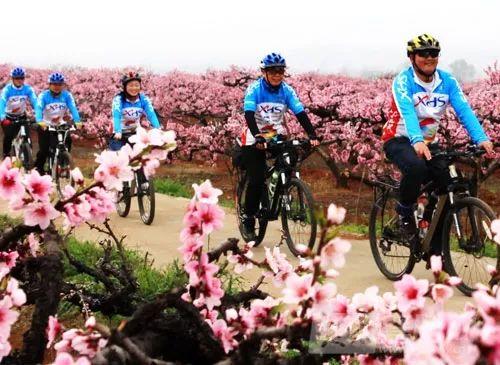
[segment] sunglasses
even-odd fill
[[[285,69],[283,68],[268,68],[270,69],[266,69],[266,73],[267,72],[272,75],[284,75],[285,73]]]
[[[424,50],[420,50],[416,51],[416,54],[420,57],[425,58],[429,58],[429,57],[433,58],[437,58],[439,56],[440,52],[440,50],[436,49],[428,49]]]

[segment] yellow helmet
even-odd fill
[[[412,39],[407,42],[407,54],[408,56],[413,53],[419,50],[423,50],[432,49],[440,50],[440,46],[439,41],[432,36],[428,34],[422,34]]]

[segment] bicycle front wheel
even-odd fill
[[[315,203],[312,195],[306,184],[302,181],[293,177],[285,187],[283,198],[282,215],[282,226],[287,244],[291,252],[296,256],[300,255],[300,251],[297,249],[298,245],[304,245],[312,250],[316,239],[317,227],[317,223],[315,213]]]
[[[155,192],[154,183],[153,179],[145,179],[145,182],[139,183],[137,187],[138,204],[139,208],[140,216],[144,224],[149,225],[153,222],[155,214]]]
[[[369,236],[371,251],[377,266],[384,276],[393,281],[401,279],[404,274],[412,271],[415,264],[415,260],[411,250],[410,245],[401,235],[398,228],[398,223],[399,217],[395,210],[398,200],[394,191],[390,191],[376,199],[370,214],[369,227]]]
[[[63,197],[63,192],[66,185],[72,185],[71,170],[73,167],[73,163],[71,155],[66,151],[62,151],[59,155],[55,157],[52,167],[52,176],[55,183],[58,194],[60,199],[64,198]]]
[[[472,197],[467,197],[457,201],[453,208],[448,211],[444,221],[443,230],[443,255],[444,267],[447,273],[453,276],[459,276],[463,282],[457,286],[460,291],[467,295],[471,295],[478,283],[488,285],[491,277],[487,269],[488,264],[497,267],[499,252],[499,247],[493,239],[491,229],[491,222],[497,217],[492,209],[482,200]]]
[[[25,171],[27,172],[32,169],[33,163],[33,159],[32,148],[28,142],[25,142],[21,144],[19,154],[20,154],[19,158]]]
[[[117,193],[117,200],[115,204],[116,210],[117,210],[117,214],[121,217],[125,217],[129,214],[131,205],[131,196],[133,192],[133,187],[134,186],[127,182],[123,184],[123,186],[122,191]]]

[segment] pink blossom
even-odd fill
[[[91,365],[91,362],[85,357],[79,357],[75,362],[71,355],[65,352],[61,352],[57,354],[55,361],[52,365]]]
[[[334,267],[339,268],[343,267],[345,263],[345,254],[350,250],[351,246],[350,242],[340,238],[336,237],[331,240],[322,248],[321,253],[321,263],[322,267],[326,267],[330,264],[333,264]]]
[[[94,174],[94,179],[99,182],[102,182],[107,189],[113,189],[121,191],[123,182],[133,180],[133,174],[132,169],[129,165],[129,159],[128,155],[120,150],[119,152],[109,151],[104,151],[99,155],[97,156],[96,161],[99,165]]]
[[[77,167],[72,170],[71,171],[71,177],[74,183],[77,185],[83,186],[84,182],[84,178],[82,173],[80,169]]]
[[[232,328],[227,326],[227,323],[223,319],[219,319],[212,323],[211,327],[214,334],[221,342],[223,346],[225,352],[228,353],[237,346],[237,341],[233,337],[237,332]]]
[[[148,179],[153,176],[154,176],[155,173],[157,168],[161,165],[160,164],[159,160],[155,159],[149,159],[144,163],[143,164],[143,168],[144,174]]]
[[[198,201],[202,203],[207,204],[213,205],[218,203],[218,197],[222,194],[221,190],[213,187],[210,181],[211,180],[207,180],[200,185],[194,183],[192,186],[195,191],[195,196]]]
[[[27,205],[24,211],[24,222],[26,225],[33,226],[39,225],[41,229],[46,229],[49,225],[51,221],[59,216],[60,214],[50,203],[46,202],[34,202]]]
[[[184,261],[186,261],[186,262],[191,260],[195,252],[199,250],[204,245],[203,241],[198,239],[199,238],[188,238],[184,240],[184,244],[178,249],[182,253]]]
[[[330,204],[327,211],[327,219],[330,224],[340,225],[344,220],[345,218],[346,213],[346,209],[342,207],[338,207],[334,204]]]
[[[6,293],[10,295],[12,302],[13,305],[19,307],[26,303],[27,298],[25,292],[21,289],[19,287],[19,283],[16,279],[12,278],[10,278],[8,284],[7,283]]]
[[[352,304],[354,308],[358,311],[364,313],[369,313],[373,311],[383,304],[383,300],[378,294],[378,290],[379,290],[377,286],[372,286],[367,288],[366,288],[364,293],[356,293],[352,298]]]
[[[28,243],[30,250],[32,256],[35,257],[37,256],[37,252],[39,248],[40,243],[37,238],[36,238],[34,233],[30,233],[28,236]]]
[[[225,215],[224,211],[216,205],[201,203],[197,205],[197,212],[199,215],[202,224],[203,234],[207,235],[211,233],[215,230],[222,228],[223,224],[223,220]]]
[[[283,290],[283,302],[290,304],[297,304],[301,301],[309,298],[311,294],[311,286],[313,277],[312,274],[308,274],[300,276],[292,272],[285,281],[285,287]]]
[[[311,293],[311,297],[313,301],[312,308],[312,315],[314,319],[320,320],[331,308],[331,299],[336,295],[337,289],[336,285],[333,283],[319,284],[321,283],[315,283],[312,288]]]
[[[500,219],[496,219],[492,221],[491,226],[491,230],[494,234],[493,239],[496,243],[500,244]]]
[[[50,199],[50,194],[52,191],[52,179],[50,175],[40,176],[37,170],[32,170],[29,174],[25,176],[24,181],[26,188],[31,195],[35,200],[39,200],[47,203]]]
[[[8,339],[10,335],[11,330],[11,326],[17,321],[19,314],[18,312],[11,310],[13,304],[10,296],[6,296],[0,300],[0,339]]]
[[[434,273],[438,273],[442,271],[442,261],[441,256],[436,255],[432,255],[430,259],[431,263],[431,268]]]
[[[49,316],[48,326],[46,330],[47,337],[48,339],[47,348],[50,348],[56,338],[60,333],[62,331],[62,327],[57,318],[57,316]]]
[[[424,296],[427,292],[429,288],[429,284],[428,281],[423,279],[417,280],[411,275],[405,274],[402,279],[394,284],[396,290],[396,294],[398,299],[398,305],[401,311],[405,311],[409,309],[410,306],[423,307],[425,303],[425,298]]]
[[[20,196],[25,193],[25,189],[21,182],[21,176],[18,168],[6,168],[7,163],[2,163],[0,166],[0,195],[3,199],[10,200],[16,197]],[[6,160],[10,161],[7,157],[4,161]]]
[[[441,304],[453,296],[453,290],[450,286],[441,284],[434,284],[431,289],[431,294],[434,301]]]

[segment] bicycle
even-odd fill
[[[391,280],[399,280],[405,273],[411,273],[416,263],[423,259],[429,261],[431,253],[431,243],[438,227],[442,227],[442,232],[440,248],[443,261],[443,268],[450,276],[459,276],[463,281],[456,287],[466,295],[471,295],[477,283],[488,284],[491,278],[486,267],[488,263],[498,268],[499,248],[492,238],[491,223],[496,217],[492,209],[483,201],[473,196],[477,191],[477,178],[466,178],[454,163],[458,161],[468,161],[476,169],[480,168],[475,159],[486,152],[475,147],[468,147],[466,151],[439,151],[433,157],[443,157],[447,163],[450,180],[445,192],[440,190],[431,182],[423,186],[419,195],[428,199],[428,203],[422,215],[422,202],[414,217],[418,233],[413,237],[404,237],[398,230],[398,215],[395,210],[399,194],[399,184],[394,181],[374,181],[374,203],[370,214],[369,229],[370,246],[377,266],[384,276]],[[426,216],[430,217],[430,225],[424,224]],[[477,176],[476,170],[472,176]],[[474,269],[480,272],[476,275]]]
[[[134,179],[130,182],[132,183],[124,182],[122,191],[118,195],[116,205],[117,214],[121,217],[127,217],[130,211],[132,198],[137,196],[140,215],[142,222],[147,225],[151,225],[154,219],[155,213],[155,192],[154,181],[151,177],[147,178],[144,173],[143,168],[142,167],[134,171]],[[127,133],[122,135],[122,141],[130,144],[127,138],[132,137],[133,133]]]
[[[63,199],[63,193],[65,185],[72,185],[73,183],[71,176],[71,171],[74,167],[73,159],[66,145],[67,139],[70,133],[76,130],[74,126],[66,123],[62,123],[58,125],[48,125],[47,127],[48,131],[57,133],[57,141],[56,145],[49,148],[48,169],[56,186],[57,192],[60,198]]]
[[[30,135],[30,126],[35,123],[33,120],[29,120],[26,115],[17,116],[8,114],[7,117],[13,124],[19,125],[19,130],[17,134],[12,143],[11,156],[15,156],[17,160],[21,161],[22,166],[26,172],[30,170],[33,166],[33,162],[32,143]]]
[[[248,242],[253,240],[257,247],[264,238],[267,227],[269,221],[277,220],[281,214],[283,234],[290,251],[297,257],[300,253],[296,245],[303,244],[312,249],[315,243],[317,226],[315,211],[315,202],[309,188],[300,178],[297,166],[301,160],[305,159],[306,155],[301,156],[300,150],[307,153],[310,146],[309,140],[289,140],[287,141],[272,141],[268,143],[267,151],[276,160],[268,168],[266,172],[266,182],[261,197],[259,209],[255,217],[256,221],[255,235],[248,235],[243,226],[243,220],[247,183],[246,171],[238,167],[238,179],[236,189],[236,201],[239,230],[244,240]]]

